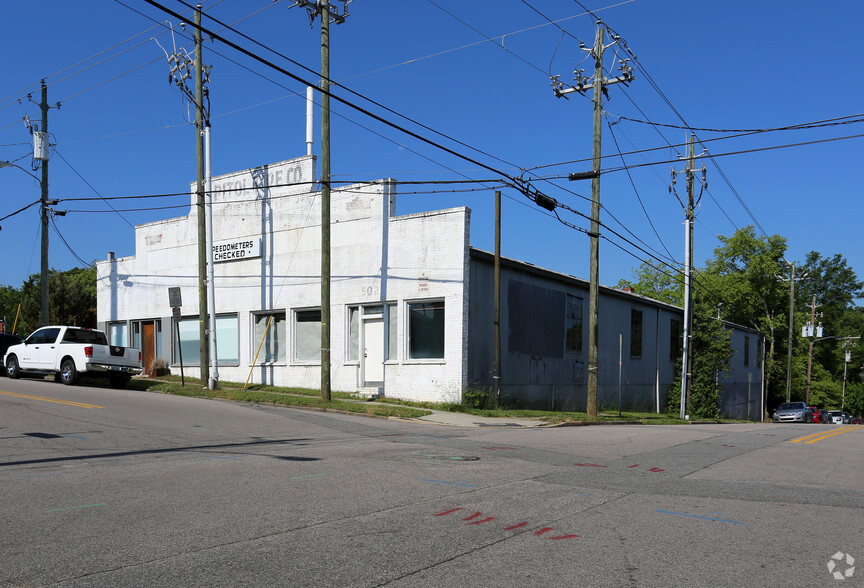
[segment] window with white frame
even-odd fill
[[[217,352],[218,364],[234,365],[239,364],[239,324],[238,315],[233,314],[229,315],[217,316],[215,321],[217,344]]]
[[[182,318],[176,323],[177,327],[175,332],[174,341],[174,362],[189,365],[200,365],[200,353],[199,322],[198,317],[188,317]]]
[[[253,314],[253,334],[252,347],[253,359],[257,353],[256,363],[282,363],[286,361],[287,353],[286,318],[286,312],[261,312]]]
[[[398,315],[397,304],[393,303],[385,305],[386,317],[385,315],[387,338],[387,344],[385,360],[394,361],[398,359],[397,354]]]
[[[443,300],[436,301],[408,303],[408,359],[443,359],[445,343],[445,305]]]
[[[295,327],[294,340],[294,361],[301,362],[320,362],[321,358],[321,312],[319,308],[314,310],[309,310],[295,311],[294,316]]]
[[[348,306],[348,332],[347,361],[359,361],[360,319],[360,306]]]
[[[200,334],[199,317],[184,317],[177,323],[179,332],[179,341],[175,331],[174,344],[174,362],[179,363],[182,355],[182,362],[186,365],[200,365]],[[239,363],[239,323],[237,314],[216,316],[217,359],[219,365],[235,365]]]
[[[107,325],[108,335],[108,339],[111,345],[124,347],[128,346],[128,327],[126,322],[118,322],[116,323],[110,323]]]

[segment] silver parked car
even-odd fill
[[[832,410],[828,412],[829,418],[829,422],[835,424],[844,424],[845,422],[843,412],[836,410]]]
[[[773,422],[802,422],[806,423],[813,422],[813,415],[812,411],[805,402],[786,402],[777,407],[773,414]]]

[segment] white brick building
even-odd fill
[[[385,386],[407,400],[459,399],[466,374],[466,309],[469,209],[461,208],[396,217],[392,180],[383,181],[332,190],[331,197],[331,384],[334,390],[376,392]],[[216,256],[214,280],[220,379],[242,383],[251,375],[251,382],[315,388],[320,382],[320,192],[314,192],[315,157],[309,156],[213,178],[213,237]],[[194,193],[188,216],[136,226],[136,255],[98,262],[98,321],[114,342],[142,348],[147,368],[156,356],[179,368],[180,352],[189,375],[199,375],[197,233],[197,209]],[[167,288],[180,286],[182,295],[182,318],[179,324],[179,349]]]

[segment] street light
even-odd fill
[[[35,175],[28,171],[24,168],[14,163],[7,161],[0,161],[0,168],[7,167],[12,167],[17,168],[34,178],[41,186],[41,180]]]

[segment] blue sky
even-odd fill
[[[684,210],[669,189],[670,163],[685,152],[686,130],[638,123],[626,119],[709,129],[768,129],[864,113],[856,60],[864,5],[853,2],[808,3],[783,1],[583,0],[627,45],[638,58],[630,86],[610,85],[603,126],[604,170],[601,185],[604,229],[600,252],[600,282],[613,286],[649,255],[684,261]],[[50,162],[50,195],[68,215],[54,218],[62,239],[51,230],[50,266],[63,271],[81,265],[71,251],[85,261],[135,254],[133,225],[187,214],[188,197],[102,201],[110,197],[185,192],[195,177],[194,131],[178,89],[168,83],[168,66],[161,47],[192,46],[173,18],[142,1],[45,1],[35,10],[25,2],[5,5],[0,50],[4,56],[0,84],[0,160],[13,161],[30,172],[31,144],[23,117],[38,121],[39,80],[46,78],[50,103],[49,130],[56,147]],[[586,216],[590,214],[590,182],[567,182],[566,174],[590,169],[592,114],[591,96],[554,97],[549,73],[571,83],[575,66],[593,73],[593,63],[578,44],[593,45],[596,21],[573,0],[455,2],[451,0],[356,0],[345,23],[331,26],[331,79],[437,132],[442,136],[335,87],[333,93],[508,175],[531,179],[533,186]],[[696,131],[714,159],[706,161],[709,186],[697,210],[695,259],[701,266],[723,236],[749,224],[789,239],[788,259],[800,261],[813,249],[828,257],[840,252],[860,277],[864,276],[864,253],[860,244],[862,213],[861,138],[839,139],[863,133],[862,122],[828,127],[749,134]],[[305,86],[216,42],[205,43],[205,62],[212,66],[211,83],[214,176],[305,154]],[[497,174],[415,140],[334,101],[332,129],[333,180],[372,180],[391,176],[402,181],[498,178]],[[513,189],[504,189],[503,255],[580,277],[588,277],[588,236],[559,222]],[[320,65],[319,26],[289,0],[215,0],[202,3],[206,12],[316,72]],[[472,208],[472,246],[493,250],[493,187],[409,185],[399,187],[398,214],[463,205]],[[36,206],[0,222],[1,284],[17,286],[39,270],[39,210]],[[39,183],[19,169],[0,168],[0,218],[39,199]],[[225,30],[224,35],[301,77],[315,81],[315,75]],[[562,219],[585,230],[589,221],[571,211],[559,210]],[[617,72],[616,47],[607,48],[606,69]],[[176,38],[154,22],[174,21]],[[179,1],[164,0],[166,7],[189,13]],[[773,148],[828,139],[835,140],[793,147]],[[315,154],[320,152],[317,112]],[[205,16],[203,26],[221,29]]]

